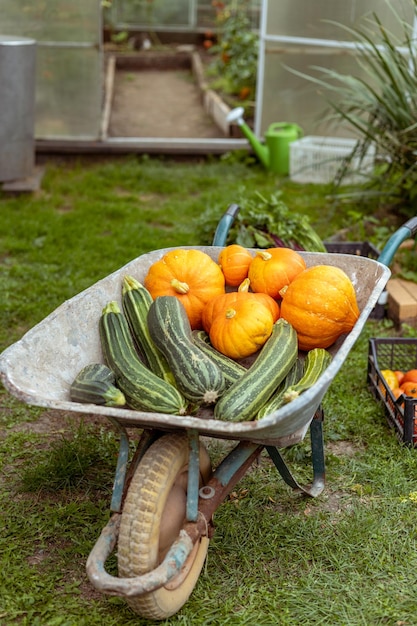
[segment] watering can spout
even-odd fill
[[[227,119],[230,122],[235,123],[241,128],[242,132],[250,143],[256,155],[264,167],[269,170],[280,175],[287,175],[289,172],[289,146],[291,142],[302,137],[303,133],[302,129],[296,124],[282,122],[271,124],[265,135],[265,143],[261,143],[243,119],[243,115],[244,111],[243,107],[237,107],[229,112]]]
[[[269,152],[266,146],[261,143],[244,120],[243,115],[244,111],[243,107],[237,107],[229,112],[227,116],[227,121],[231,123],[236,123],[240,128],[245,137],[247,138],[253,149],[257,157],[266,168],[269,168]]]

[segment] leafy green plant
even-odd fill
[[[213,86],[226,94],[236,96],[243,100],[249,101],[254,100],[256,84],[258,52],[258,35],[253,29],[246,9],[248,2],[244,1],[233,0],[230,4],[226,5],[222,2],[212,2],[216,10],[217,42],[209,51],[216,56],[208,68],[209,76],[214,76]]]
[[[287,247],[300,250],[318,251],[325,252],[325,246],[311,224],[308,216],[291,210],[282,200],[280,192],[271,193],[267,198],[256,190],[252,195],[245,194],[238,202],[240,209],[236,216],[234,224],[230,228],[227,239],[228,243],[237,243],[245,247],[252,248]],[[200,228],[204,229],[212,242],[219,216],[210,209],[202,214],[200,218]]]
[[[359,70],[358,75],[345,74],[323,67],[311,68],[320,72],[319,77],[302,75],[314,82],[327,93],[330,109],[328,116],[329,123],[347,123],[359,138],[355,149],[347,160],[346,167],[351,163],[354,157],[363,157],[371,146],[376,147],[377,165],[362,188],[353,190],[354,194],[374,196],[381,202],[392,204],[405,215],[415,215],[417,201],[417,163],[416,159],[417,143],[417,71],[416,42],[411,25],[402,19],[391,5],[392,14],[399,24],[400,36],[395,36],[386,29],[375,12],[363,26],[351,29],[345,25],[337,24],[356,44],[356,58]],[[415,17],[417,15],[417,0],[413,0]],[[339,176],[343,179],[343,170]]]

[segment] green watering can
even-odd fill
[[[246,123],[243,118],[244,108],[238,107],[229,112],[227,116],[227,121],[233,123],[237,123],[245,136],[249,141],[255,153],[265,168],[279,175],[288,175],[289,171],[289,159],[290,143],[298,139],[303,136],[303,130],[296,124],[284,122],[279,122],[271,124],[265,134],[265,143],[260,142]]]

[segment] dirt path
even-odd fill
[[[117,70],[115,74],[113,99],[108,132],[109,137],[209,138],[225,137],[202,107],[199,90],[190,71],[182,69],[174,70],[146,70],[137,71]]]

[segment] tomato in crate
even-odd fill
[[[373,338],[369,339],[368,368],[367,376],[369,388],[375,398],[383,403],[388,424],[394,429],[398,438],[405,444],[417,446],[417,382],[410,381],[406,382],[407,373],[412,378],[414,373],[417,369],[417,339],[405,338]],[[395,386],[394,376],[397,377],[398,384]]]

